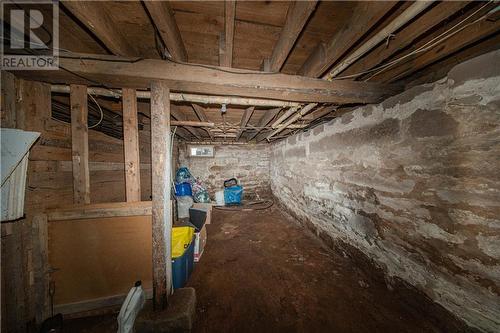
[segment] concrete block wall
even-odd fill
[[[215,192],[222,189],[224,180],[236,177],[244,189],[244,195],[246,199],[252,199],[267,198],[271,196],[269,174],[270,146],[266,144],[232,145],[215,145],[215,155],[213,158],[209,157],[193,157],[189,156],[188,144],[184,143],[180,143],[178,157],[179,161],[178,165],[188,167],[193,175],[201,180],[208,188],[211,198],[215,200]]]
[[[272,192],[285,208],[325,238],[354,246],[385,269],[389,276],[401,278],[414,286],[470,324],[487,332],[500,332],[500,59],[500,50],[471,60],[456,66],[445,79],[435,83],[414,87],[377,105],[361,107],[330,122],[272,145],[270,169]]]

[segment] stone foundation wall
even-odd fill
[[[389,276],[401,278],[421,290],[434,300],[473,326],[489,332],[500,332],[500,65],[500,50],[456,66],[445,79],[435,83],[415,87],[378,105],[361,107],[332,121],[273,145],[271,157],[271,186],[273,193],[292,214],[313,227],[322,238],[330,238],[332,245],[337,240],[354,246],[385,269]]]
[[[189,156],[188,144],[182,143],[179,146],[179,166],[187,166],[193,175],[201,180],[208,188],[211,198],[215,199],[215,192],[222,189],[224,180],[232,178],[236,178],[244,189],[244,197],[248,199],[256,199],[270,197],[269,163],[270,159],[270,146],[266,144],[234,145],[215,145],[215,155],[213,158],[207,157],[193,157]]]

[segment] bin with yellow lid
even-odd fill
[[[172,227],[172,282],[174,289],[181,288],[185,285],[193,269],[194,261],[194,228],[190,227]]]

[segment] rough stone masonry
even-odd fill
[[[272,192],[285,207],[301,220],[314,227],[321,236],[353,245],[385,269],[389,277],[399,277],[421,290],[434,300],[473,326],[488,332],[500,332],[500,71],[500,50],[460,64],[450,71],[448,77],[435,83],[414,87],[377,105],[365,106],[306,132],[291,137],[272,146],[270,167]]]
[[[258,199],[270,197],[269,163],[270,155],[270,147],[266,144],[234,145],[215,145],[214,150],[215,154],[214,157],[203,157],[189,156],[189,145],[185,144],[179,144],[179,166],[187,166],[190,170],[193,176],[201,180],[207,187],[213,200],[216,191],[223,189],[223,181],[232,178],[236,178],[243,187],[244,191],[244,197],[247,199]]]

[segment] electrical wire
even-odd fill
[[[392,61],[375,73],[369,77],[364,81],[367,81],[383,72],[397,63],[406,58],[419,53],[425,52],[455,35],[466,28],[483,20],[489,16],[490,12],[487,13],[474,21],[467,24],[452,33],[451,31],[463,23],[476,14],[490,3],[489,2],[478,9],[473,13],[466,18],[461,21],[451,28],[427,42],[416,50],[400,58],[396,61]]]
[[[332,78],[331,80],[340,80],[352,78],[355,78],[362,75],[371,73],[375,71],[381,72],[407,58],[415,54],[419,53],[424,52],[444,41],[459,32],[471,25],[476,23],[481,20],[487,17],[491,12],[489,12],[477,20],[468,24],[457,31],[452,33],[448,36],[442,37],[469,19],[487,6],[494,1],[490,1],[485,4],[472,13],[467,17],[462,20],[449,29],[427,42],[416,50],[415,50],[408,54],[384,64],[375,67],[368,70],[353,74],[337,77]],[[379,74],[378,72],[377,72],[365,80],[366,81]],[[428,47],[429,44],[440,38],[442,38]]]
[[[91,126],[88,126],[88,129],[91,129],[96,127],[101,124],[102,121],[104,116],[103,111],[101,107],[97,101],[92,95],[93,94],[88,93],[88,94],[97,106],[99,109],[100,113],[100,117],[99,121],[95,124]]]

